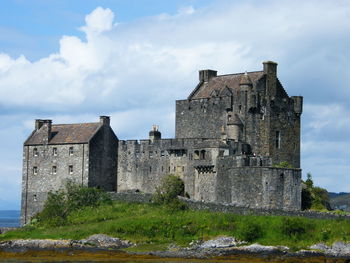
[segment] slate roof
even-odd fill
[[[84,143],[88,143],[93,136],[99,129],[103,125],[98,122],[96,123],[92,123],[70,124],[60,124],[52,125],[50,139],[48,144],[65,144]],[[42,134],[39,129],[34,131],[24,144],[25,145],[38,145],[42,144]]]
[[[226,87],[234,94],[238,91],[239,85],[242,79],[245,83],[248,78],[252,83],[253,85],[261,78],[265,75],[263,71],[257,71],[255,72],[239,73],[235,74],[223,75],[211,78],[208,82],[203,82],[198,85],[188,98],[191,99],[210,98],[215,91],[219,93],[224,91]]]

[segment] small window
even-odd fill
[[[281,136],[280,131],[276,131],[275,145],[277,149],[280,149],[281,140]]]
[[[162,165],[161,169],[162,173],[164,171],[164,167]]]
[[[164,157],[165,155],[165,153],[163,149],[161,152],[161,156]]]
[[[33,175],[37,175],[38,173],[38,169],[35,165],[33,168]]]
[[[57,149],[55,146],[52,150],[53,156],[57,156]]]
[[[194,159],[197,160],[199,159],[199,152],[197,149],[194,153]]]
[[[37,202],[37,195],[33,195],[33,201],[36,202]]]
[[[69,174],[73,174],[73,165],[69,165],[68,170]]]
[[[56,174],[57,172],[57,166],[52,166],[52,174]]]
[[[202,150],[200,153],[200,159],[204,160],[205,158],[205,153],[206,155],[205,150]]]
[[[69,147],[69,155],[73,155],[74,151],[73,147]]]
[[[152,172],[152,167],[150,165],[149,170],[149,172]]]
[[[184,172],[185,168],[186,167],[182,166],[182,172]]]
[[[35,148],[33,150],[33,156],[38,156],[38,150],[39,149]]]
[[[152,158],[153,156],[153,151],[149,151],[149,157]]]

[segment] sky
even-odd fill
[[[163,137],[173,137],[175,122],[175,100],[186,98],[198,83],[198,70],[210,68],[221,74],[261,70],[263,61],[270,60],[278,62],[278,77],[290,96],[304,96],[304,109],[302,117],[302,166],[304,179],[307,172],[311,172],[315,184],[334,192],[350,192],[350,84],[350,33],[350,0],[175,0],[171,1],[157,0],[74,0],[2,0],[0,11],[0,209],[19,209],[21,185],[22,151],[23,143],[33,129],[35,118],[51,119],[56,123],[97,122],[100,115],[110,115],[112,128],[120,139],[145,139],[153,123],[159,125]]]

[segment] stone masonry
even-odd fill
[[[118,140],[109,124],[109,117],[101,116],[99,123],[72,124],[53,125],[51,120],[36,120],[35,125],[35,129],[24,144],[23,159],[21,220],[22,225],[28,223],[31,217],[41,210],[49,192],[58,190],[65,186],[68,181],[85,186],[97,187],[109,191],[116,191],[116,164]]]
[[[224,203],[253,208],[295,210],[301,209],[300,130],[300,118],[302,111],[303,98],[298,95],[290,98],[277,77],[277,66],[275,62],[268,61],[263,63],[263,70],[259,71],[225,75],[219,76],[215,70],[200,70],[199,75],[199,83],[186,100],[176,101],[176,136],[172,139],[162,139],[157,126],[153,126],[148,139],[140,140],[118,140],[109,124],[109,117],[102,116],[99,123],[52,125],[51,120],[37,120],[34,131],[24,144],[23,162],[22,209],[22,224],[27,223],[31,217],[41,209],[48,193],[59,189],[69,180],[84,185],[122,193],[139,192],[149,194],[153,193],[163,177],[169,174],[175,174],[184,181],[186,191],[192,200]],[[281,162],[288,163],[290,168],[278,168]]]

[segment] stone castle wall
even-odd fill
[[[153,142],[149,140],[141,140],[140,142],[135,140],[125,141],[119,141],[118,154],[118,184],[117,188],[119,192],[134,190],[140,191],[146,193],[153,193],[163,177],[169,174],[173,174],[178,176],[185,182],[185,191],[191,196],[195,196],[195,182],[194,178],[196,165],[206,165],[213,166],[215,158],[212,148],[217,145],[217,141],[205,141],[201,139],[160,139]],[[196,151],[200,153],[205,150],[204,158],[195,155]]]
[[[166,140],[162,139],[152,142],[148,140],[140,141],[120,141],[118,156],[118,192],[138,191],[145,193],[154,193],[156,188],[160,183],[163,177],[168,174],[174,174],[180,177],[184,182],[186,191],[193,200],[230,203],[240,206],[258,207],[293,210],[300,209],[301,203],[300,197],[301,193],[301,169],[287,169],[262,166],[251,166],[267,164],[267,160],[260,160],[259,157],[225,156],[220,157],[221,147],[214,144],[219,142],[214,140],[210,141],[195,139],[176,139]],[[196,151],[205,151],[204,159],[194,157]]]
[[[89,149],[88,144],[65,144],[63,145],[48,145],[24,146],[23,157],[22,197],[21,220],[21,225],[27,223],[30,218],[41,210],[47,197],[48,191],[56,191],[63,187],[67,181],[71,181],[80,185],[88,186],[89,170]],[[73,154],[69,155],[69,148],[73,146]],[[57,155],[53,155],[53,148],[57,148]],[[73,166],[73,172],[69,173],[69,166]],[[34,167],[37,167],[37,174],[33,172]],[[37,156],[34,155],[34,149],[37,149]],[[53,166],[56,166],[56,173],[53,172]]]

